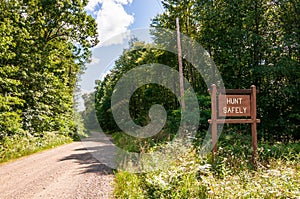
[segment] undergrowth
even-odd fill
[[[72,142],[72,138],[68,137],[64,135],[58,134],[54,132],[46,132],[41,136],[36,136],[36,137],[29,134],[25,136],[20,136],[16,135],[12,136],[8,136],[1,140],[0,149],[0,163],[12,160],[17,158],[35,153],[40,151],[58,146],[63,144]]]
[[[218,143],[219,149],[214,159],[211,153],[201,156],[197,147],[189,148],[184,152],[178,149],[175,155],[174,150],[165,157],[170,156],[174,157],[171,162],[166,167],[146,173],[131,173],[124,171],[117,171],[114,183],[115,188],[114,191],[114,198],[179,198],[258,198],[300,198],[300,146],[299,142],[291,143],[259,143],[259,155],[256,166],[251,162],[251,138],[244,135],[230,133],[221,137]],[[182,146],[167,145],[156,147],[154,150],[160,147],[182,147]]]

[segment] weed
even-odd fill
[[[176,145],[170,145],[156,146],[151,149],[154,150],[164,147],[166,152],[169,147],[170,153],[166,153],[166,156],[172,156],[172,162],[162,169],[143,174],[134,174],[122,171],[117,172],[115,182],[115,198],[204,198],[296,198],[300,197],[299,186],[300,188],[300,147],[299,143],[279,143],[271,144],[263,142],[259,144],[259,167],[253,167],[251,161],[251,138],[240,134],[229,133],[221,137],[219,143],[219,150],[214,162],[212,160],[211,153],[202,158],[196,149],[182,150],[176,150],[176,148],[180,149],[180,144]]]
[[[20,136],[18,135],[8,136],[1,140],[0,149],[0,163],[15,159],[26,155],[32,154],[39,151],[55,147],[72,141],[72,139],[63,135],[58,134],[54,132],[46,132],[41,136],[33,136],[30,134]]]

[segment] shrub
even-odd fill
[[[286,144],[278,143],[271,145],[264,143],[259,143],[259,161],[257,166],[253,167],[251,161],[251,139],[247,136],[237,133],[232,132],[227,134],[222,135],[219,142],[219,149],[213,161],[211,154],[201,157],[197,151],[193,148],[185,149],[179,144],[168,144],[154,147],[152,150],[160,150],[164,149],[166,159],[172,160],[165,167],[158,170],[142,174],[135,174],[122,171],[117,171],[115,182],[115,196],[118,198],[200,198],[295,198],[300,197],[299,187],[300,177],[300,163],[299,143],[294,143]]]

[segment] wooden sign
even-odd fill
[[[251,125],[253,154],[252,152],[252,159],[254,163],[256,162],[257,150],[257,123],[260,123],[260,120],[256,118],[256,88],[253,84],[250,89],[223,89],[217,90],[216,85],[213,84],[210,91],[211,95],[211,119],[207,121],[213,125],[211,129],[212,133],[212,139],[213,153],[217,152],[217,124],[228,123],[236,124],[241,123],[250,123]],[[225,117],[234,117],[229,119]]]
[[[220,94],[218,97],[218,115],[221,116],[234,116],[232,117],[239,116],[251,116],[250,101],[250,95],[228,95]]]

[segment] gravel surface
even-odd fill
[[[112,184],[114,178],[112,169],[107,166],[107,156],[109,161],[114,160],[114,154],[113,145],[103,133],[92,133],[97,136],[86,139],[82,142],[76,142],[19,159],[13,162],[0,165],[0,199],[25,198],[41,198],[45,199],[50,198],[66,198],[70,199],[75,198],[112,198],[112,193],[113,189]],[[98,156],[92,155],[96,151]],[[98,158],[100,153],[102,158]]]

